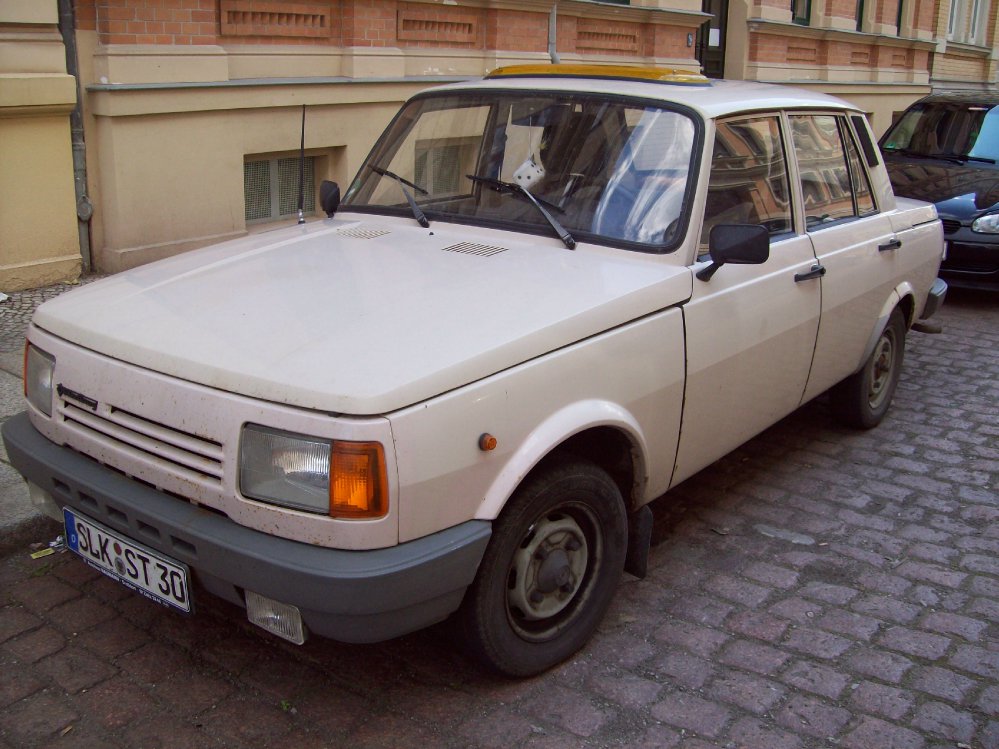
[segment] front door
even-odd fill
[[[762,113],[716,122],[710,176],[703,218],[702,249],[708,251],[711,227],[721,224],[762,224],[770,234],[770,258],[761,265],[723,265],[709,281],[694,280],[692,299],[683,307],[687,345],[687,381],[678,454],[673,479],[674,485],[736,447],[798,407],[808,378],[819,322],[821,302],[820,280],[811,273],[816,261],[809,237],[794,230],[791,191],[780,115]],[[703,253],[693,269],[703,268],[709,256]]]
[[[697,58],[701,64],[704,75],[713,78],[724,78],[725,48],[725,41],[727,29],[728,0],[702,0],[702,11],[711,14],[712,18],[698,29]]]

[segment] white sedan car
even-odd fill
[[[251,622],[299,644],[310,633],[360,643],[393,637],[453,616],[469,650],[495,669],[513,675],[537,674],[581,648],[599,624],[623,571],[643,575],[652,525],[648,503],[816,396],[830,390],[837,414],[858,428],[877,426],[892,401],[909,329],[926,329],[947,288],[936,278],[944,244],[933,205],[895,198],[864,114],[848,103],[816,93],[751,83],[714,81],[678,71],[621,67],[525,66],[421,93],[404,105],[343,195],[328,181],[319,191],[327,218],[191,252],[89,285],[39,307],[30,328],[26,353],[27,412],[4,425],[10,461],[26,476],[34,502],[65,523],[68,546],[90,564],[155,601],[186,612],[207,592],[244,606]]]

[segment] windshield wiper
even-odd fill
[[[569,250],[574,249],[576,245],[575,239],[545,207],[542,202],[548,203],[537,198],[519,183],[507,182],[494,178],[485,176],[469,174],[465,176],[470,180],[486,184],[501,192],[524,197],[540,212]]]
[[[967,161],[972,161],[984,163],[995,164],[997,163],[996,159],[988,157],[967,155],[962,157],[960,157]]]
[[[926,153],[907,148],[894,147],[892,148],[885,148],[885,150],[891,153],[898,153],[908,157],[923,158],[936,158]]]
[[[919,151],[908,148],[888,148],[887,151],[895,153],[901,153],[907,157],[932,160],[942,160],[957,164],[964,164],[968,157],[958,155],[951,153],[931,153]]]
[[[388,170],[369,164],[368,167],[377,174],[394,179],[399,185],[405,197],[411,208],[414,217],[423,228],[428,228],[430,224],[425,214],[416,202],[412,194],[407,188],[407,186],[411,187],[424,195],[429,194],[427,190],[400,176]]]

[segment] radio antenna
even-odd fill
[[[299,168],[298,224],[305,224],[304,211],[304,191],[305,129],[305,113],[306,105],[302,104],[301,134]]]

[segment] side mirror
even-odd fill
[[[718,224],[711,229],[709,236],[709,250],[712,260],[711,264],[699,270],[696,275],[699,280],[708,281],[723,264],[763,264],[769,257],[769,232],[764,226],[757,224]]]
[[[328,217],[332,218],[335,214],[340,203],[341,198],[340,189],[337,183],[327,180],[322,180],[320,187],[320,205]]]

